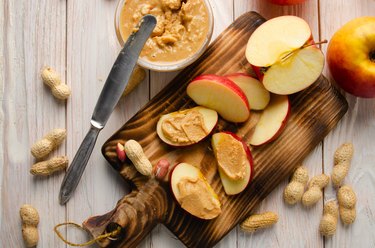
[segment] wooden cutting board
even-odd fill
[[[272,143],[251,149],[254,159],[254,177],[249,186],[240,194],[233,196],[225,195],[216,167],[216,162],[210,146],[210,138],[189,148],[172,148],[161,142],[155,131],[157,121],[161,115],[182,109],[191,107],[195,105],[186,94],[186,86],[197,75],[210,73],[222,75],[239,71],[248,71],[249,67],[245,58],[245,47],[252,32],[266,20],[252,11],[241,16],[216,39],[198,61],[184,70],[104,144],[102,151],[108,161],[132,186],[132,192],[119,201],[114,210],[102,216],[92,217],[84,222],[85,228],[95,237],[118,226],[122,228],[121,234],[114,240],[106,239],[99,242],[101,246],[122,247],[135,247],[152,229],[158,223],[164,223],[187,247],[212,247],[242,220],[282,181],[287,179],[293,171],[336,125],[348,109],[347,103],[343,96],[322,76],[309,88],[291,96],[291,115],[285,129],[279,138]],[[180,162],[188,162],[200,168],[219,197],[222,204],[222,214],[214,220],[200,220],[181,209],[172,196],[168,182],[161,182],[141,176],[130,163],[119,163],[115,151],[117,142],[123,143],[130,139],[135,139],[142,145],[148,158],[155,165],[160,158],[166,158],[173,164]],[[253,111],[250,119],[244,124],[235,124],[220,120],[216,131],[226,130],[235,132],[247,142],[259,117],[259,113]]]

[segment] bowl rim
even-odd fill
[[[174,71],[182,69],[188,66],[194,62],[203,54],[210,42],[212,37],[214,25],[213,11],[209,0],[203,0],[206,6],[208,12],[209,18],[209,28],[205,39],[200,48],[193,55],[181,60],[177,62],[167,63],[153,62],[140,58],[138,59],[137,64],[142,67],[154,71],[159,71],[163,72],[170,71]],[[120,22],[120,17],[123,6],[127,0],[119,0],[115,12],[115,16],[114,21],[117,40],[122,47],[125,43],[121,35],[119,26]]]

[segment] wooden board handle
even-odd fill
[[[117,238],[113,240],[109,238],[104,239],[98,242],[100,246],[105,247],[111,246],[122,247],[136,247],[139,243],[158,223],[163,221],[167,212],[168,207],[167,194],[161,183],[151,178],[139,191],[135,190],[121,199],[117,204],[115,209],[105,215],[92,217],[88,219],[83,223],[83,227],[96,237],[106,232],[110,232],[119,225],[123,229]]]

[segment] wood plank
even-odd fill
[[[103,152],[114,167],[121,173],[123,177],[132,181],[139,190],[121,200],[114,211],[105,216],[89,218],[83,225],[95,236],[102,234],[108,224],[114,222],[124,228],[120,239],[112,245],[118,247],[125,245],[131,247],[136,245],[158,221],[165,222],[166,226],[176,234],[187,246],[192,247],[210,246],[216,243],[240,221],[285,178],[286,178],[336,124],[345,112],[347,107],[345,101],[330,85],[323,77],[319,78],[316,83],[302,92],[291,96],[291,117],[286,128],[280,137],[269,145],[256,148],[252,148],[255,166],[254,178],[250,187],[240,194],[233,197],[226,196],[224,192],[215,168],[216,161],[208,146],[209,140],[186,149],[172,149],[156,138],[155,129],[156,123],[160,115],[195,105],[186,95],[185,88],[192,78],[203,73],[215,73],[219,74],[236,71],[243,67],[245,45],[250,35],[264,20],[254,13],[248,13],[240,18],[232,25],[213,43],[199,60],[180,74],[159,94],[113,136],[108,141],[103,147]],[[224,206],[222,214],[212,221],[203,221],[193,217],[177,206],[171,195],[168,184],[145,178],[135,171],[133,165],[119,163],[114,151],[116,142],[136,138],[140,143],[153,164],[162,157],[168,157],[172,165],[177,161],[191,162],[200,168],[219,196]],[[253,117],[247,122],[241,125],[234,125],[220,120],[218,131],[223,129],[238,133],[247,142],[251,135],[251,131],[256,122]],[[101,245],[108,245],[110,240],[102,240]],[[290,157],[291,151],[295,155]],[[252,113],[255,118],[257,113]],[[218,56],[223,59],[218,60]]]
[[[211,42],[228,26],[233,22],[233,0],[209,0],[213,11],[214,17],[214,30],[212,36]],[[175,237],[175,235],[165,228],[163,225],[159,224],[151,233],[151,246],[158,247],[183,247],[182,243]],[[152,98],[164,88],[180,71],[174,72],[151,72],[150,85],[150,97]],[[226,246],[235,244],[236,240],[236,235],[234,234],[227,238],[225,242],[220,242]]]
[[[0,170],[0,223],[3,223],[3,217],[4,219],[3,212],[4,214],[3,205],[3,196],[2,189],[4,185],[4,166],[5,160],[4,155],[5,157],[4,151],[5,145],[3,141],[4,139],[5,124],[4,111],[4,90],[5,68],[5,42],[4,38],[5,22],[5,15],[0,15],[0,44],[3,44],[3,46],[0,50],[0,106],[1,104],[0,113]],[[5,12],[5,4],[4,0],[0,0],[0,11]],[[3,224],[0,228],[1,233],[3,233]],[[5,240],[4,239],[1,235],[1,240]],[[1,243],[4,245],[4,242]]]
[[[69,157],[73,158],[89,127],[92,113],[99,95],[111,68],[121,48],[118,42],[113,21],[116,6],[118,1],[85,0],[81,1],[68,1],[67,48],[67,77],[73,91],[71,101],[67,104],[68,147],[67,152]],[[133,92],[120,102],[112,114],[106,126],[100,134],[86,170],[78,187],[72,198],[67,205],[67,219],[80,222],[89,215],[93,215],[110,210],[113,206],[128,190],[126,183],[111,169],[107,165],[101,154],[100,149],[106,138],[117,129],[142,106],[148,101],[149,95],[148,75],[145,81]],[[68,239],[82,241],[88,239],[73,229],[68,234]]]
[[[0,113],[0,172],[0,223],[4,223],[5,218],[4,213],[4,203],[3,203],[5,199],[3,195],[4,180],[5,168],[4,163],[5,165],[5,150],[6,144],[4,144],[5,119],[5,114],[4,107],[5,103],[4,98],[4,92],[5,68],[6,61],[5,60],[5,28],[5,15],[0,15],[0,44],[3,44],[3,46],[0,50],[0,106],[1,104]],[[0,227],[0,238],[2,246],[6,245],[5,237],[3,237],[6,227],[2,224]],[[0,11],[5,12],[5,0],[0,0]]]
[[[256,212],[273,211],[279,213],[279,222],[273,228],[252,234],[243,233],[238,226],[238,247],[323,247],[323,241],[320,237],[317,231],[317,227],[319,224],[323,203],[322,201],[309,209],[304,208],[301,204],[290,206],[284,203],[282,196],[284,188],[285,188],[289,180],[284,180],[261,204]],[[251,10],[257,11],[268,18],[284,15],[296,15],[306,20],[310,25],[314,38],[319,40],[318,1],[307,1],[304,4],[292,6],[280,6],[268,3],[267,1],[257,1],[235,0],[235,15],[238,16],[246,11]],[[309,156],[303,163],[309,169],[310,177],[317,175],[322,173],[322,145],[320,144]],[[302,229],[304,232],[304,238],[295,238],[291,239],[290,237],[299,237]],[[316,215],[316,219],[311,217]]]
[[[37,1],[18,1],[0,0],[1,22],[0,40],[3,46],[0,53],[1,75],[1,89],[7,91],[1,93],[1,128],[1,163],[0,167],[1,183],[0,188],[1,192],[0,207],[1,212],[0,247],[24,247],[18,210],[21,205],[27,203],[34,205],[40,212],[39,236],[39,247],[65,247],[53,233],[53,226],[58,222],[65,219],[65,208],[58,204],[58,191],[63,175],[54,175],[47,178],[35,178],[29,172],[31,165],[35,162],[30,153],[30,146],[52,128],[60,127],[65,129],[65,104],[55,99],[51,94],[49,89],[42,84],[40,77],[40,71],[43,66],[48,65],[56,69],[65,81],[65,54],[66,2],[49,0]],[[65,154],[65,145],[64,144],[51,155]]]
[[[375,199],[371,196],[375,195],[374,183],[375,177],[373,161],[375,160],[375,156],[373,150],[373,141],[375,138],[375,119],[374,115],[375,101],[362,99],[346,94],[346,97],[349,103],[349,109],[348,113],[336,130],[329,135],[325,140],[324,147],[324,165],[326,173],[331,173],[333,165],[333,155],[337,147],[346,142],[354,143],[355,153],[349,173],[345,180],[345,183],[351,185],[357,194],[357,217],[354,224],[346,227],[339,221],[336,234],[330,239],[325,239],[325,247],[373,247],[375,244],[374,217],[375,207]],[[343,25],[350,20],[362,16],[373,16],[375,12],[375,2],[371,0],[356,1],[354,0],[333,0],[331,1],[320,1],[321,26],[322,38],[330,39],[334,33]],[[336,199],[336,192],[330,184],[328,188],[325,192],[325,200]],[[330,75],[327,66],[326,67],[326,74]],[[338,16],[331,13],[340,13]],[[334,82],[333,78],[330,82]]]

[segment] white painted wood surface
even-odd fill
[[[345,180],[345,184],[351,185],[357,193],[357,218],[355,223],[349,227],[345,227],[341,222],[338,226],[337,234],[330,239],[326,239],[326,247],[375,247],[375,166],[374,168],[375,158],[374,148],[375,142],[375,100],[369,100],[361,99],[345,94],[349,104],[349,111],[336,130],[329,134],[324,143],[324,154],[323,158],[324,168],[327,173],[332,173],[333,159],[331,155],[336,147],[345,142],[351,141],[353,143],[355,150],[351,168],[348,176]],[[321,25],[321,37],[330,39],[336,30],[336,27],[339,27],[355,17],[370,15],[375,16],[375,1],[369,0],[356,1],[356,0],[340,0],[335,1],[329,1],[320,7]],[[336,197],[336,191],[331,184],[325,193],[325,201]],[[331,15],[336,11],[343,13],[340,15]],[[328,69],[326,67],[326,74],[329,75]]]
[[[73,197],[66,206],[59,206],[57,198],[63,174],[55,175],[45,179],[33,178],[28,171],[34,161],[29,152],[30,145],[52,128],[63,127],[69,129],[65,144],[52,154],[66,154],[72,159],[89,127],[89,121],[97,98],[120,47],[117,41],[113,23],[116,0],[55,1],[51,0],[0,0],[0,73],[0,247],[23,247],[18,209],[24,203],[29,203],[37,207],[41,215],[39,247],[67,247],[52,232],[54,224],[69,220],[80,223],[89,216],[104,213],[112,209],[118,199],[127,192],[127,185],[107,164],[100,152],[102,143],[152,97],[160,91],[176,74],[151,72],[138,89],[120,102],[100,136],[83,178]],[[309,157],[305,162],[311,175],[332,172],[332,156],[334,151],[342,142],[353,141],[356,150],[352,167],[346,182],[353,186],[358,196],[358,216],[354,225],[345,228],[340,222],[336,235],[330,239],[322,239],[317,230],[324,201],[309,210],[299,205],[290,208],[283,203],[281,193],[287,182],[279,186],[259,207],[258,211],[271,210],[278,212],[280,216],[279,223],[272,228],[251,235],[243,233],[239,228],[235,229],[216,246],[219,247],[375,247],[375,175],[373,150],[375,137],[375,101],[360,99],[347,95],[350,110],[342,122]],[[282,7],[269,4],[264,0],[211,0],[215,18],[214,38],[237,17],[246,11],[254,10],[269,18],[280,15],[293,14],[305,18],[311,26],[316,39],[329,39],[338,28],[354,17],[375,14],[375,2],[371,0],[309,0],[300,6]],[[55,68],[72,88],[73,93],[67,104],[55,100],[41,82],[38,72],[45,64]],[[184,246],[164,226],[158,225],[139,247],[180,247]],[[66,233],[69,240],[83,241],[86,236],[69,229]],[[336,196],[331,184],[325,192],[325,201]],[[324,74],[330,76],[327,69]]]

